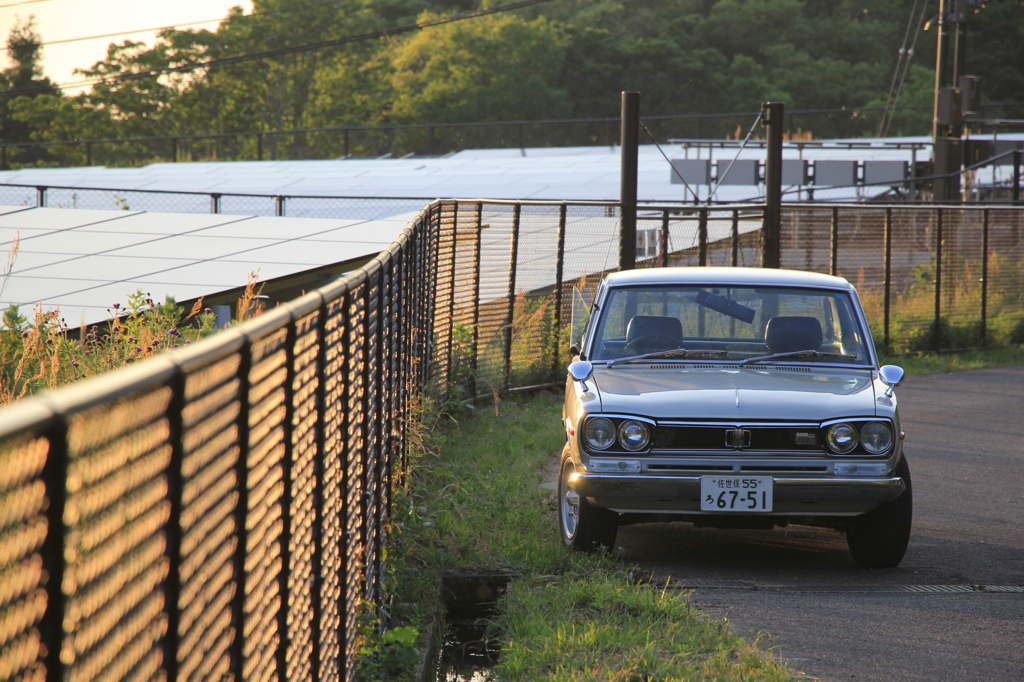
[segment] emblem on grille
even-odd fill
[[[726,437],[725,446],[731,448],[736,449],[740,449],[751,446],[751,431],[744,429],[727,429],[725,433]]]

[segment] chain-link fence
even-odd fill
[[[385,532],[393,486],[407,449],[405,425],[415,390],[427,381],[441,211],[438,205],[424,211],[390,250],[344,279],[193,346],[3,409],[0,421],[0,680],[48,680],[351,679],[362,603],[381,603]]]
[[[269,131],[245,131],[124,138],[7,142],[0,144],[0,168],[95,166],[130,167],[160,162],[283,160],[296,160],[418,155],[434,156],[470,149],[482,149],[618,145],[620,118],[613,117],[554,120],[529,120],[453,123],[397,124],[373,126],[341,126]],[[837,109],[787,110],[784,127],[795,139],[863,138],[875,135],[885,107],[845,107]],[[674,138],[711,139],[739,138],[758,112],[643,116],[643,120],[659,141]],[[897,125],[891,129],[900,136],[931,136],[932,105],[895,107]],[[981,113],[989,119],[1021,119],[1024,103],[985,103]],[[972,122],[973,129],[984,130],[987,120]]]
[[[408,445],[406,428],[420,389],[472,396],[563,383],[572,288],[579,287],[589,299],[602,274],[618,267],[619,206],[613,203],[449,201],[428,204],[389,250],[347,277],[204,341],[0,410],[0,680],[352,679],[363,604],[382,604],[387,520]],[[880,342],[895,352],[1024,341],[1024,213],[1019,207],[790,205],[783,207],[782,262],[785,267],[841,274],[856,284]],[[760,262],[762,206],[696,207],[644,206],[638,220],[638,266],[756,265]]]

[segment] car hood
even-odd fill
[[[697,369],[690,367],[651,369],[647,366],[627,366],[594,369],[593,378],[600,396],[600,410],[607,413],[620,413],[662,419],[713,419],[817,421],[843,417],[877,415],[871,368],[841,369],[806,366],[776,366],[724,367]]]

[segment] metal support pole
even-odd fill
[[[285,197],[281,195],[275,196],[275,215],[278,217],[283,217],[285,214]]]
[[[220,200],[222,195],[218,193],[210,193],[211,201],[211,214],[220,214]]]
[[[185,407],[186,378],[184,370],[179,366],[170,383],[171,397],[167,411],[169,434],[168,441],[172,452],[167,472],[169,518],[165,533],[167,549],[168,573],[164,587],[167,606],[167,631],[164,637],[165,672],[168,680],[177,681],[179,666],[180,620],[182,607],[180,598],[181,590],[181,549],[182,531],[181,524],[183,504],[182,498],[185,481],[182,469],[185,431],[183,414]]]
[[[830,265],[829,274],[836,277],[838,273],[838,250],[839,228],[839,212],[837,206],[833,206],[831,214],[830,237]]]
[[[778,269],[781,265],[781,202],[782,156],[784,105],[778,102],[771,102],[762,104],[762,122],[766,130],[765,199],[763,233],[762,267]]]
[[[289,614],[291,603],[291,587],[289,578],[292,570],[291,542],[293,530],[292,506],[295,471],[294,434],[296,361],[295,350],[299,321],[292,316],[285,331],[284,351],[286,364],[283,391],[284,413],[281,424],[283,449],[281,463],[281,494],[279,502],[281,530],[279,538],[280,570],[278,577],[279,600],[277,617],[278,645],[276,660],[278,677],[282,682],[288,682],[289,645],[292,640],[289,624]]]
[[[513,338],[513,333],[516,277],[517,273],[517,261],[521,213],[521,205],[517,203],[514,207],[510,252],[508,289],[507,300],[507,313],[505,323],[503,327],[503,369],[502,392],[507,392],[510,387],[511,373],[511,349]]]
[[[1018,203],[1021,199],[1021,177],[1022,153],[1020,149],[1014,150],[1013,157],[1013,178],[1012,199],[1013,203]],[[3,165],[6,167],[6,160]]]
[[[47,528],[42,547],[43,567],[48,577],[46,582],[47,602],[40,624],[42,642],[46,648],[46,682],[63,682],[65,678],[65,668],[61,655],[64,648],[65,620],[67,597],[63,588],[67,564],[67,558],[65,512],[67,493],[67,477],[69,461],[67,447],[67,422],[64,414],[58,414],[46,435],[51,443],[43,473],[47,499],[46,515]]]
[[[934,318],[933,329],[933,350],[940,350],[941,338],[941,306],[942,262],[943,222],[943,211],[941,207],[937,207],[936,210],[935,278]]]
[[[567,204],[562,203],[559,210],[559,218],[557,242],[555,295],[553,321],[553,336],[554,342],[552,372],[552,381],[558,382],[560,378],[559,371],[561,342],[562,318],[561,314],[563,297],[564,260]]]
[[[46,197],[47,187],[43,186],[37,186],[37,207],[41,208],[46,206]]]
[[[476,374],[478,365],[477,361],[479,338],[479,318],[480,314],[481,270],[482,214],[482,202],[476,202],[476,213],[474,247],[473,281],[474,293],[472,315],[471,371],[469,393],[471,398],[476,396]]]
[[[660,267],[665,267],[668,265],[669,233],[670,223],[668,210],[664,210],[662,214],[662,224],[659,236],[659,258],[658,263]]]
[[[883,346],[888,353],[890,350],[890,329],[891,307],[891,258],[892,236],[892,210],[890,206],[886,210],[884,228],[884,296],[883,302],[884,308],[883,316],[884,324]]]
[[[621,227],[620,231],[619,270],[629,270],[635,268],[638,157],[639,102],[640,92],[621,92],[621,129],[620,134],[621,150],[620,199]]]
[[[706,207],[699,209],[698,224],[698,266],[707,266],[708,232],[707,234],[708,208]]]
[[[238,394],[239,409],[236,417],[237,441],[239,449],[234,465],[236,484],[236,494],[234,516],[236,541],[232,563],[236,583],[232,603],[234,639],[231,645],[231,666],[235,679],[247,679],[245,668],[247,659],[245,639],[246,631],[246,597],[248,593],[246,562],[250,549],[248,542],[249,479],[250,425],[250,397],[252,358],[252,342],[247,338],[239,353],[240,359],[237,375],[239,381]]]
[[[981,313],[980,342],[983,347],[987,344],[987,308],[988,278],[989,222],[989,208],[984,208],[982,214],[983,218],[982,227],[982,265],[981,288]]]
[[[739,236],[738,222],[739,224],[739,212],[735,208],[732,212],[731,248],[731,266],[735,268],[738,264]]]

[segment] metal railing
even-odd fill
[[[133,166],[163,161],[298,159],[325,159],[351,156],[368,157],[445,154],[465,149],[608,145],[618,145],[619,117],[596,117],[592,118],[445,123],[364,125],[313,127],[282,130],[160,135],[140,137],[0,142],[0,170],[41,164],[65,167],[100,165]],[[835,109],[787,110],[784,128],[789,131],[812,130],[817,138],[854,138],[874,135],[875,124],[870,115],[883,112],[884,107],[847,107]],[[758,112],[707,114],[651,115],[642,118],[659,138],[721,139],[734,133],[737,125],[747,128]],[[982,112],[1021,112],[1024,102],[982,104]],[[896,107],[898,112],[931,111],[931,104]],[[930,135],[930,117],[924,117],[918,135]]]
[[[408,447],[406,428],[418,390],[474,396],[563,383],[572,286],[592,293],[603,272],[617,268],[619,208],[614,202],[445,201],[427,205],[396,243],[368,265],[332,284],[191,346],[0,410],[0,678],[63,680],[168,679],[351,680],[363,605],[380,602],[388,515]],[[783,206],[782,265],[843,275],[856,284],[881,341],[896,350],[991,342],[996,334],[1024,333],[1021,241],[1024,213],[1020,208],[832,205]],[[643,207],[638,218],[638,267],[759,264],[763,206],[685,207]]]

